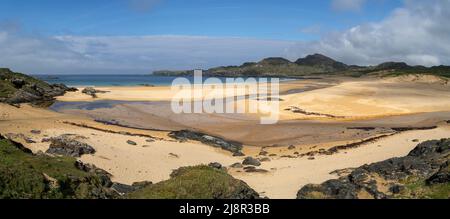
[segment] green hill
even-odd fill
[[[262,76],[269,77],[292,77],[321,76],[334,75],[358,77],[369,75],[390,76],[394,76],[406,74],[428,74],[446,77],[450,77],[450,66],[436,66],[432,67],[416,66],[411,66],[402,62],[388,62],[375,66],[360,66],[348,65],[321,54],[313,54],[299,59],[294,62],[281,57],[272,57],[264,59],[258,62],[246,62],[239,66],[223,66],[211,68],[203,71],[205,76],[232,77],[244,77],[249,76],[258,77]],[[157,71],[153,72],[154,75],[165,76],[189,76],[193,75],[194,70],[188,70],[184,71]]]

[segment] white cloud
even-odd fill
[[[380,22],[363,24],[352,28],[346,31],[337,33],[331,33],[316,42],[302,42],[290,50],[291,55],[295,55],[299,56],[313,52],[321,52],[348,63],[355,64],[376,64],[387,61],[405,61],[411,64],[429,65],[450,64],[450,25],[447,24],[450,20],[450,0],[432,0],[428,1],[412,0],[407,0],[404,7],[397,9],[388,17]]]
[[[339,11],[360,11],[364,5],[364,2],[365,4],[366,0],[332,0],[332,8]]]
[[[164,69],[182,69],[205,68],[222,65],[240,64],[245,61],[255,61],[270,56],[284,56],[287,49],[295,45],[295,42],[270,40],[262,40],[226,37],[178,36],[165,35],[157,36],[115,36],[96,37],[68,36],[50,37],[28,36],[21,34],[4,32],[0,32],[0,47],[2,51],[0,55],[0,66],[8,67],[29,73],[149,73],[153,70]]]

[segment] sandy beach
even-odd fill
[[[81,157],[82,161],[93,164],[112,173],[114,181],[127,184],[145,180],[156,182],[168,179],[171,171],[179,167],[218,162],[226,166],[242,161],[245,157],[235,157],[229,152],[194,141],[178,142],[168,136],[169,131],[188,129],[239,142],[244,145],[243,151],[246,155],[260,158],[267,157],[271,161],[263,162],[259,168],[269,171],[265,173],[248,173],[241,169],[229,168],[229,174],[244,181],[261,194],[270,198],[295,198],[298,190],[307,183],[318,183],[337,177],[333,171],[367,164],[405,155],[421,141],[450,137],[450,125],[445,121],[450,120],[450,85],[429,79],[416,81],[406,78],[394,80],[390,79],[337,79],[291,81],[280,84],[280,121],[273,125],[260,125],[258,114],[175,114],[169,110],[170,100],[174,93],[169,87],[96,87],[109,93],[99,94],[97,100],[78,91],[58,98],[59,103],[68,104],[54,110],[37,108],[24,104],[19,108],[0,103],[0,133],[24,144],[35,152],[48,150],[49,144],[41,139],[72,133],[96,149],[96,154]],[[382,135],[388,136],[331,155],[297,156],[313,151],[356,142]],[[87,110],[83,104],[95,101],[127,101],[123,102],[110,102],[107,107],[101,106]],[[114,120],[123,126],[107,125],[93,120]],[[291,107],[296,107],[310,114],[287,111]],[[410,127],[410,131],[394,131],[400,127]],[[267,156],[258,156],[262,150],[267,151]],[[40,130],[41,134],[32,134],[30,130]],[[135,141],[136,145],[127,144],[128,140]],[[140,134],[141,136],[132,136],[124,133]],[[27,143],[26,139],[31,139],[36,143]],[[370,127],[366,131],[357,127]],[[242,100],[252,103],[259,100]],[[423,130],[413,130],[422,127],[429,127]]]

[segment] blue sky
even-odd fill
[[[88,74],[111,73],[120,74],[131,73],[147,74],[154,70],[178,70],[200,68],[205,69],[222,65],[238,65],[250,61],[258,61],[267,57],[284,57],[293,61],[308,54],[321,53],[348,64],[373,65],[388,61],[403,61],[413,65],[450,65],[450,0],[285,0],[76,0],[0,0],[0,67],[8,67],[21,72],[37,74]]]
[[[351,8],[347,10],[336,8],[330,0],[307,1],[303,0],[195,0],[188,1],[182,0],[41,0],[20,1],[16,0],[2,0],[2,6],[0,10],[0,20],[15,22],[27,30],[49,35],[107,35],[111,36],[120,35],[189,35],[246,37],[263,39],[298,40],[316,39],[320,37],[320,33],[324,32],[344,30],[361,23],[381,20],[403,3],[398,0],[367,0],[359,9]]]

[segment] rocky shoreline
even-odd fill
[[[0,69],[0,102],[2,102],[17,106],[22,103],[30,103],[34,105],[41,105],[46,106],[51,105],[55,99],[55,97],[64,95],[67,92],[73,92],[78,90],[75,88],[70,88],[63,84],[49,84],[24,74],[14,72],[9,69]]]
[[[347,175],[335,180],[330,180],[318,185],[307,185],[300,189],[297,195],[298,199],[368,199],[421,198],[450,198],[450,139],[443,139],[441,140],[428,141],[420,144],[405,157],[398,158],[394,158],[384,161],[360,167],[353,170]]]

